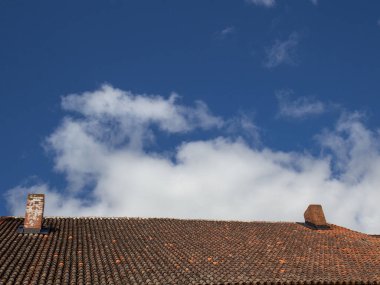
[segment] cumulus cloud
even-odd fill
[[[324,113],[326,110],[326,106],[321,102],[311,97],[299,97],[294,100],[291,99],[291,95],[294,93],[290,90],[281,90],[276,92],[276,98],[277,96],[279,110],[278,111],[278,116],[282,117],[295,118],[303,118],[309,116],[318,115]]]
[[[287,39],[282,41],[277,39],[272,46],[266,49],[266,58],[263,64],[267,68],[273,68],[278,66],[282,64],[295,65],[296,63],[296,49],[299,42],[299,38],[298,34],[294,32]]]
[[[141,126],[145,127],[150,124],[155,124],[164,131],[172,133],[179,132],[187,132],[197,127],[208,129],[222,124],[221,119],[210,115],[206,105],[202,101],[197,101],[195,107],[188,107],[175,103],[179,96],[174,93],[167,99],[160,96],[144,95],[135,95],[130,92],[123,91],[115,88],[109,85],[103,85],[100,90],[93,92],[86,92],[80,95],[74,94],[63,97],[62,102],[63,109],[70,111],[74,111],[86,117],[92,122],[104,122],[106,121],[119,123],[121,128],[125,130],[123,134],[128,136],[131,130],[131,127],[136,128]]]
[[[70,113],[47,139],[46,146],[53,153],[55,169],[67,180],[67,188],[60,189],[43,182],[29,186],[21,185],[9,190],[7,198],[12,215],[23,215],[26,192],[46,192],[46,214],[56,216],[124,216],[256,220],[273,220],[302,221],[304,211],[309,203],[321,203],[325,208],[327,219],[331,222],[359,230],[375,233],[380,231],[380,212],[378,207],[380,178],[380,158],[379,133],[366,127],[361,116],[354,114],[342,116],[335,127],[324,131],[318,135],[322,153],[319,157],[303,152],[285,152],[265,147],[252,147],[243,137],[229,136],[227,132],[221,132],[214,138],[181,141],[171,150],[154,151],[149,146],[160,133],[180,137],[182,133],[197,129],[213,129],[214,134],[223,128],[226,121],[212,114],[204,103],[187,106],[181,105],[175,97],[164,98],[159,96],[137,95],[104,85],[100,90],[62,97],[62,107]]]
[[[260,6],[269,7],[273,7],[276,3],[276,1],[274,0],[245,0],[249,3]]]

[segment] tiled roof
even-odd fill
[[[5,217],[0,220],[0,284],[261,284],[298,283],[324,282],[344,284],[362,282],[380,285],[380,238],[356,232],[333,225],[330,230],[314,230],[297,223],[242,222],[165,219],[93,218],[44,218],[44,225],[55,228],[49,235],[27,234],[17,234],[17,227],[23,223],[23,218]]]

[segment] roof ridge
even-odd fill
[[[213,222],[217,222],[224,223],[222,222],[237,223],[245,223],[268,224],[296,224],[303,225],[303,222],[281,221],[273,221],[251,220],[224,220],[220,219],[194,218],[184,218],[162,217],[138,217],[116,216],[62,216],[45,216],[44,219],[58,219],[87,220],[151,220],[186,221]],[[358,231],[345,227],[334,224],[329,223],[328,225],[334,228],[335,231],[343,230],[344,231],[348,231],[354,234],[363,235],[374,238],[378,238],[379,235],[375,235],[362,232]],[[0,216],[0,220],[5,218],[24,219],[24,216]]]
[[[163,217],[138,217],[116,216],[61,216],[44,216],[44,218],[51,219],[97,219],[101,220],[118,219],[123,220],[121,219],[132,220],[171,220],[194,221],[222,222],[230,222],[253,223],[262,223],[285,224],[283,223],[290,224],[300,223],[299,222],[285,221],[274,221],[254,220],[250,220],[218,219],[196,218],[185,218]],[[15,218],[17,219],[24,218],[24,216],[0,216],[0,219],[5,218]]]

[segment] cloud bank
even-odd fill
[[[302,152],[284,152],[264,147],[256,148],[251,146],[241,137],[231,137],[224,131],[227,119],[213,115],[204,102],[198,102],[191,106],[181,105],[176,94],[166,98],[158,96],[138,95],[106,85],[96,91],[62,97],[62,106],[68,113],[57,128],[46,140],[46,147],[53,156],[55,170],[65,178],[68,186],[60,189],[43,182],[32,185],[19,185],[8,191],[9,207],[13,215],[23,215],[25,197],[28,192],[46,192],[46,214],[53,216],[124,216],[254,220],[303,221],[303,213],[309,203],[321,203],[324,207],[328,221],[362,231],[373,233],[380,233],[380,211],[378,205],[380,198],[380,157],[379,132],[367,129],[359,114],[343,115],[334,128],[326,130],[317,135],[322,155],[316,156]],[[154,151],[150,146],[159,140],[159,136],[174,136],[178,138],[197,129],[203,131],[212,130],[219,135],[203,140],[184,140],[173,148]]]

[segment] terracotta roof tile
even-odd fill
[[[0,220],[0,284],[248,284],[309,283],[346,283],[365,282],[373,284],[380,284],[380,238],[356,232],[333,225],[330,230],[314,230],[296,223],[242,222],[164,219],[88,218],[44,218],[44,225],[53,227],[54,231],[47,235],[30,234],[32,235],[18,234],[16,230],[23,222],[22,218],[6,217]]]

